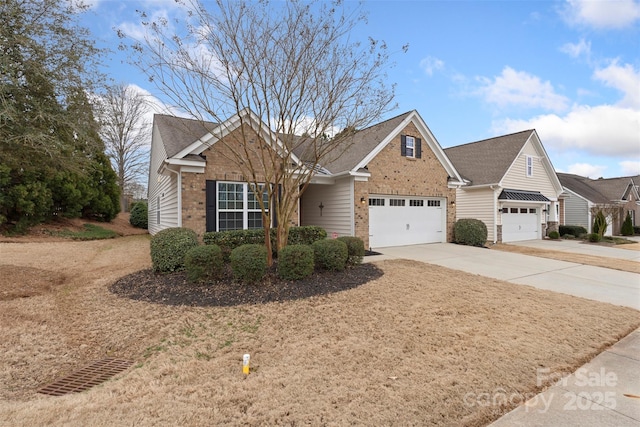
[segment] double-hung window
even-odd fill
[[[218,231],[263,228],[262,213],[259,201],[256,197],[253,190],[253,184],[243,183],[218,182],[217,195]],[[267,213],[269,209],[268,195],[263,186],[259,186],[258,191],[262,198]]]
[[[411,158],[415,157],[415,138],[410,136],[406,136],[406,157],[411,157]]]

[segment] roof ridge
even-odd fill
[[[480,140],[457,145],[446,148],[445,150],[461,147],[467,146],[488,141],[511,136],[523,133],[532,132],[536,130],[534,129],[529,129],[521,131],[511,133],[509,134],[501,135]]]
[[[356,133],[365,131],[375,127],[379,126],[396,119],[404,115],[407,115],[417,110],[413,109],[397,115],[388,119],[382,121],[371,125],[365,128],[356,131]]]

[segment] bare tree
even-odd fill
[[[150,124],[146,116],[150,110],[146,96],[133,87],[122,84],[107,87],[106,93],[101,97],[99,104],[99,114],[101,121],[101,130],[100,134],[105,144],[106,151],[118,176],[118,184],[121,190],[120,206],[124,211],[126,194],[131,188],[146,176],[148,171],[149,135]]]
[[[610,226],[613,228],[616,223],[620,220],[622,210],[621,206],[615,203],[610,203],[606,204],[599,204],[591,207],[590,212],[594,222],[591,224],[598,229],[598,233],[602,239],[608,228]],[[600,212],[602,213],[604,219],[603,223],[599,223],[596,227],[595,223]]]
[[[148,31],[146,39],[131,43],[135,61],[173,106],[204,122],[225,123],[231,116],[240,121],[238,136],[226,143],[230,160],[241,170],[252,188],[262,210],[266,245],[270,249],[269,226],[273,214],[277,219],[277,249],[286,246],[289,227],[301,195],[308,186],[313,175],[323,165],[340,156],[352,144],[353,132],[335,133],[341,129],[360,129],[371,124],[392,107],[394,88],[387,85],[385,72],[389,59],[386,43],[369,38],[365,43],[351,40],[353,28],[366,18],[358,7],[351,10],[341,2],[312,1],[262,2],[217,0],[210,11],[196,0],[185,0],[187,21],[183,32],[175,32],[180,27],[174,19],[148,22],[146,14],[140,14]],[[256,137],[276,140],[276,144],[255,144]],[[221,126],[213,131],[216,141],[225,131]],[[264,203],[260,193],[268,195],[269,202]],[[275,209],[269,209],[269,203],[275,201]]]

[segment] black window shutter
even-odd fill
[[[406,157],[406,137],[405,135],[401,135],[401,156]]]
[[[217,231],[217,215],[216,211],[217,205],[217,185],[216,181],[212,180],[206,180],[206,200],[205,204],[206,208],[206,232]]]
[[[421,158],[421,140],[420,138],[416,138],[415,141],[415,158]]]

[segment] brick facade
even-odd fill
[[[182,196],[182,226],[193,229],[200,237],[206,230],[206,180],[241,182],[248,182],[254,179],[246,179],[250,172],[245,163],[243,167],[238,166],[236,158],[229,146],[240,147],[241,130],[237,129],[230,134],[204,151],[202,155],[206,157],[206,164],[205,173],[182,172],[181,176],[182,182],[181,188]],[[246,135],[252,135],[247,139],[255,141],[250,143],[251,152],[249,154],[252,164],[256,165],[260,164],[259,153],[260,149],[270,150],[271,149],[261,138],[257,137],[254,131],[248,126],[244,126]],[[291,225],[297,225],[298,219],[297,208],[291,220]],[[260,174],[255,178],[259,182],[267,181],[264,174]],[[246,169],[243,174],[242,168]]]
[[[368,200],[370,194],[413,196],[446,198],[447,222],[447,241],[452,241],[455,218],[455,204],[456,190],[448,188],[448,174],[427,143],[427,137],[421,135],[413,123],[409,123],[366,167],[371,175],[368,181],[356,181],[354,185],[355,223],[355,235],[365,241],[365,247],[369,248],[369,210],[368,203],[361,204],[361,198]],[[401,135],[413,136],[422,140],[422,154],[420,160],[401,156]]]

